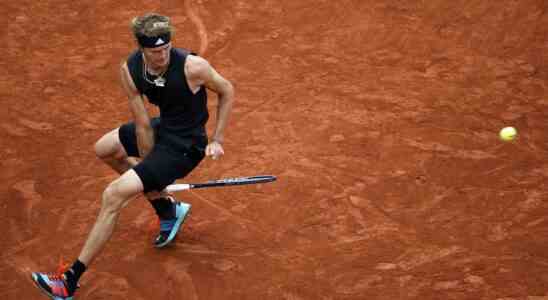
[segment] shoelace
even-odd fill
[[[56,273],[42,273],[47,276],[49,280],[54,281],[64,281],[62,282],[66,284],[65,279],[63,275],[63,273],[58,274],[60,273],[54,272]]]

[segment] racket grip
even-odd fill
[[[165,188],[167,192],[173,192],[187,190],[191,188],[191,185],[189,184],[173,184],[171,185],[170,185]]]

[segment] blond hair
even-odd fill
[[[133,33],[135,37],[142,36],[153,37],[166,34],[168,33],[173,34],[174,30],[171,24],[169,17],[165,16],[155,13],[147,13],[145,15],[133,18],[131,24],[131,28]]]

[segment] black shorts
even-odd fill
[[[162,131],[159,118],[152,118],[151,125],[154,131],[155,143],[149,154],[136,165],[133,168],[143,183],[145,193],[152,191],[160,191],[177,179],[183,178],[191,172],[201,161],[205,155],[205,149],[207,145],[207,135],[203,135],[183,136]],[[123,125],[119,128],[119,138],[128,156],[135,157],[139,157],[136,135],[136,128],[134,122],[130,122]]]

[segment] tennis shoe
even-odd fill
[[[173,241],[189,213],[192,205],[182,202],[174,202],[175,218],[169,219],[160,219],[160,231],[154,242],[155,247],[160,248],[167,246],[171,241]]]
[[[32,272],[32,279],[35,285],[45,294],[49,297],[54,300],[73,300],[74,291],[70,291],[67,284],[67,280],[64,274],[56,274],[46,273]]]

